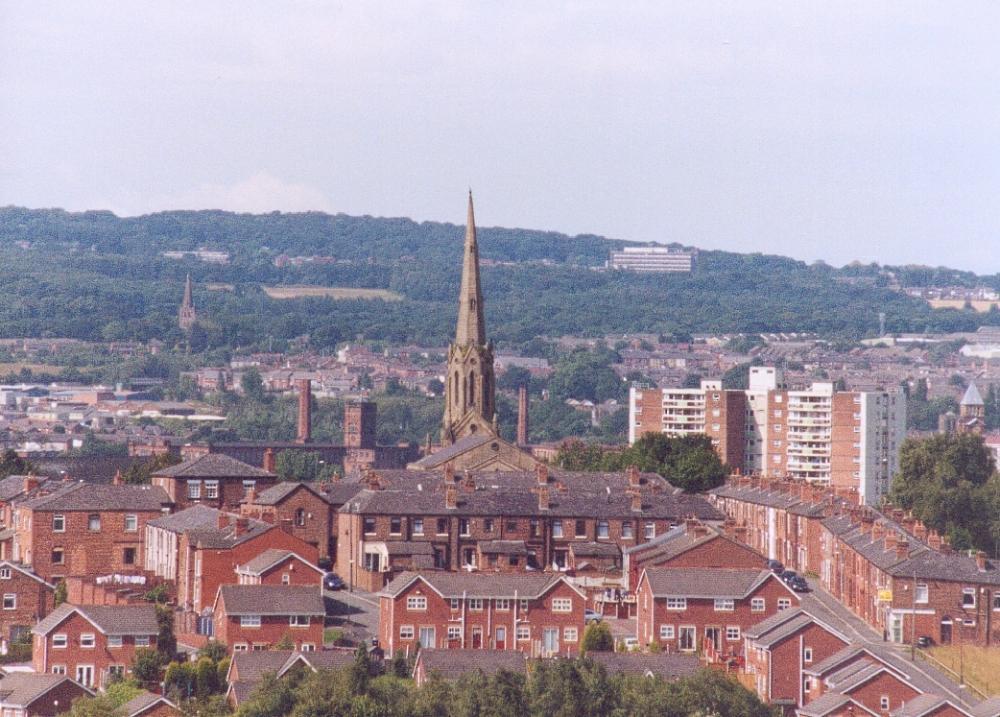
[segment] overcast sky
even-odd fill
[[[465,188],[474,187],[479,223],[790,255],[807,260],[942,264],[985,272],[1000,272],[1000,2],[824,2],[492,2],[181,2],[0,0],[0,204],[142,213],[173,208],[220,208],[244,211],[318,210],[463,222]]]

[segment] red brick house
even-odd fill
[[[59,484],[52,492],[40,490],[14,503],[12,560],[23,563],[48,582],[53,583],[66,576],[92,577],[114,574],[137,574],[142,572],[143,550],[146,523],[159,517],[168,509],[168,498],[161,489],[149,486],[103,484],[72,482]]]
[[[75,699],[93,696],[92,692],[75,681],[63,675],[12,672],[4,675],[0,687],[0,715],[7,717],[54,717],[67,711]]]
[[[54,608],[54,587],[26,568],[10,561],[0,561],[0,641],[0,654],[6,654],[11,643],[29,635],[32,627]]]
[[[330,561],[335,553],[334,540],[336,533],[334,529],[335,511],[327,496],[311,483],[284,481],[263,490],[256,491],[245,498],[240,508],[242,515],[278,525],[285,525],[291,534],[316,547],[320,561]]]
[[[197,505],[238,512],[243,501],[253,491],[260,492],[278,483],[278,477],[273,473],[245,463],[220,453],[208,453],[157,471],[152,477],[152,484],[164,490],[175,510],[181,510]]]
[[[153,605],[104,606],[64,604],[58,607],[32,629],[33,637],[32,661],[36,672],[70,676],[83,685],[89,687],[107,685],[113,678],[128,675],[137,649],[145,647],[155,648],[159,628],[155,609]]]
[[[268,549],[249,561],[235,568],[239,585],[278,585],[319,586],[326,572],[290,550],[284,549]]]
[[[313,651],[322,648],[325,614],[325,606],[319,585],[312,587],[273,585],[224,585],[219,588],[214,607],[214,637],[235,651],[270,649],[285,639],[290,639],[298,651]]]
[[[562,576],[539,574],[476,574],[429,571],[420,573],[404,573],[387,585],[379,595],[380,612],[379,629],[380,643],[389,655],[399,651],[410,655],[418,649],[457,649],[518,650],[533,656],[577,655],[583,631],[586,595]]]
[[[786,708],[802,706],[808,700],[813,679],[804,675],[803,670],[820,663],[848,646],[850,640],[841,633],[803,609],[794,608],[780,611],[746,630],[744,651],[747,674],[752,675],[758,695],[762,700]]]
[[[710,660],[725,660],[741,656],[743,652],[743,634],[748,628],[779,611],[798,605],[799,597],[769,570],[718,568],[652,568],[644,571],[640,577],[636,592],[638,637],[640,644],[658,643],[668,651],[704,653]]]

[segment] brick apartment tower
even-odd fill
[[[344,417],[344,445],[348,448],[375,449],[376,444],[376,429],[377,407],[375,403],[364,401],[350,401],[345,404]]]
[[[528,409],[529,408],[527,386],[520,386],[518,393],[518,413],[517,436],[517,445],[524,446],[528,445],[529,420]]]
[[[178,324],[181,330],[185,331],[189,331],[197,321],[196,310],[193,302],[192,283],[189,273],[186,278],[185,286],[182,303],[179,310],[178,319]]]
[[[493,347],[486,338],[479,265],[478,247],[475,224],[472,195],[470,190],[468,202],[463,264],[456,335],[448,351],[448,367],[445,392],[445,409],[442,428],[442,444],[449,445],[461,438],[478,433],[495,433],[495,392]]]
[[[296,384],[298,391],[298,418],[296,442],[303,444],[311,442],[311,379],[297,379]]]

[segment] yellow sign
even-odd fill
[[[888,589],[880,589],[878,592],[878,600],[882,602],[891,602],[893,598],[892,590]]]

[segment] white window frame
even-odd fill
[[[204,493],[206,499],[217,499],[219,496],[219,480],[206,480],[204,483]]]
[[[530,626],[518,625],[515,632],[515,641],[529,641],[531,638],[531,630]]]
[[[52,649],[66,649],[68,646],[68,638],[67,634],[63,633],[59,633],[52,635]]]
[[[4,610],[17,610],[17,595],[14,593],[4,593],[3,596],[3,601],[2,605]],[[8,607],[8,600],[10,600],[10,604]]]
[[[240,615],[240,628],[260,628],[261,626],[262,620],[260,615]]]
[[[755,613],[766,612],[766,599],[762,597],[755,597],[751,599],[751,612]]]
[[[124,520],[124,528],[125,532],[138,532],[138,516],[135,514],[126,514]]]
[[[914,599],[917,604],[927,604],[929,601],[929,588],[927,583],[917,583],[915,587]]]
[[[316,648],[315,649],[315,644],[311,643],[302,643],[300,648],[302,652],[314,652]]]
[[[974,609],[976,606],[976,587],[964,587],[962,591],[961,607],[966,608],[970,608]],[[966,596],[971,596],[971,603],[966,603]]]
[[[413,625],[400,625],[399,632],[399,640],[413,640],[415,635],[415,630]]]
[[[119,635],[109,635],[107,639],[107,644],[109,648],[121,648],[124,643],[123,636]]]
[[[511,603],[510,599],[500,598],[495,600],[495,611],[510,611]]]
[[[138,635],[134,637],[134,643],[136,647],[146,647],[150,646],[151,642],[151,637],[148,635]]]
[[[423,518],[412,518],[412,535],[424,535],[424,522]]]
[[[289,615],[289,626],[293,628],[309,628],[311,620],[310,616],[306,615]]]
[[[882,711],[887,711],[890,707],[890,699],[888,695],[880,695],[880,707]]]
[[[474,611],[479,612],[484,609],[484,600],[481,598],[467,598],[467,606],[469,611]]]
[[[190,500],[201,500],[201,492],[202,482],[199,480],[187,480],[187,498]]]
[[[64,664],[53,664],[51,667],[51,674],[58,675],[66,675],[67,671],[67,666]]]
[[[407,596],[406,609],[412,611],[427,611],[427,596]]]
[[[450,598],[450,608],[452,611],[456,611],[460,609],[460,598]]]
[[[811,663],[813,659],[813,651],[811,647],[805,647],[803,651],[803,662],[807,664]]]
[[[605,520],[599,520],[596,527],[597,539],[608,539],[610,535],[610,526],[609,521]]]
[[[0,568],[0,579],[7,580],[11,579],[12,575],[11,568],[7,567],[2,567],[4,568]]]
[[[656,527],[655,522],[646,522],[644,525],[644,537],[647,539],[651,539],[656,537]]]
[[[79,643],[81,649],[94,649],[96,646],[96,633],[81,633]]]
[[[785,609],[789,609],[791,606],[791,599],[783,597],[777,599],[777,608],[779,611]]]
[[[564,627],[563,634],[563,642],[569,642],[574,643],[578,641],[578,628],[574,627]]]
[[[727,642],[736,642],[741,640],[741,627],[737,625],[727,625],[725,629],[725,637]]]
[[[572,598],[557,597],[552,599],[551,604],[551,612],[566,613],[572,612]]]
[[[675,626],[671,624],[661,624],[659,627],[659,636],[661,640],[671,640],[675,639]]]
[[[249,649],[249,644],[240,642],[242,643],[235,643],[233,646],[233,652],[247,652]]]
[[[666,609],[669,611],[685,611],[687,608],[687,601],[686,597],[668,597],[666,600]]]
[[[735,611],[735,600],[722,598],[714,598],[714,612],[731,612]]]
[[[449,625],[447,628],[447,640],[462,640],[462,627],[458,625]]]
[[[56,533],[61,533],[65,532],[65,514],[53,514],[52,523],[52,531]]]

